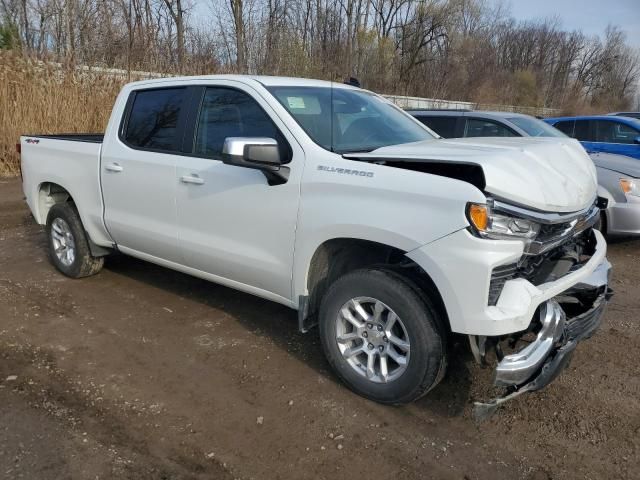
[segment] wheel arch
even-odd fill
[[[306,332],[316,324],[320,303],[329,286],[336,280],[349,272],[363,268],[376,268],[391,271],[411,281],[420,291],[424,295],[428,295],[445,320],[449,331],[447,312],[443,298],[437,286],[429,274],[411,259],[406,256],[407,251],[392,245],[364,239],[347,237],[339,237],[326,240],[317,246],[308,263],[304,280],[305,294],[300,295],[299,316],[299,327],[302,332]]]
[[[54,205],[65,203],[72,203],[78,215],[91,251],[91,254],[96,257],[106,256],[112,252],[112,250],[98,245],[94,242],[86,229],[86,224],[82,213],[78,207],[71,192],[66,188],[55,182],[46,181],[39,184],[37,192],[37,214],[39,218],[36,218],[39,224],[46,224],[49,212]]]
[[[37,191],[37,205],[38,223],[42,224],[46,223],[48,214],[52,206],[58,203],[63,203],[74,202],[72,194],[64,187],[54,182],[46,181],[39,184]]]

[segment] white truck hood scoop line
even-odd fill
[[[542,138],[470,138],[446,140],[440,139],[383,147],[367,153],[344,154],[345,158],[385,164],[404,163],[423,163],[473,165],[481,167],[484,178],[484,191],[495,197],[541,211],[554,212],[571,212],[581,210],[592,204],[596,196],[597,184],[596,170],[592,161],[578,142],[572,139]]]

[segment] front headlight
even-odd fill
[[[540,229],[540,224],[530,220],[511,216],[501,212],[493,211],[491,202],[484,204],[469,203],[467,207],[467,217],[472,227],[472,231],[475,235],[483,238],[498,239],[516,239],[531,240],[535,238]]]
[[[622,178],[624,179],[620,179],[620,186],[623,192],[627,195],[636,196],[640,196],[640,179],[628,179]]]

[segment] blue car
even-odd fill
[[[601,115],[597,116],[584,116],[551,118],[543,119],[567,135],[579,140],[588,152],[600,152],[624,155],[640,159],[640,120],[628,117],[608,115]]]

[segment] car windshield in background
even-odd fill
[[[536,137],[568,137],[564,133],[552,126],[538,119],[530,117],[523,117],[519,116],[515,117],[511,117],[506,119],[526,132],[529,136]]]
[[[432,139],[436,138],[407,114],[379,97],[364,91],[341,88],[317,87],[272,87],[268,89],[312,139],[316,143],[326,149],[338,153],[368,152],[381,147]]]

